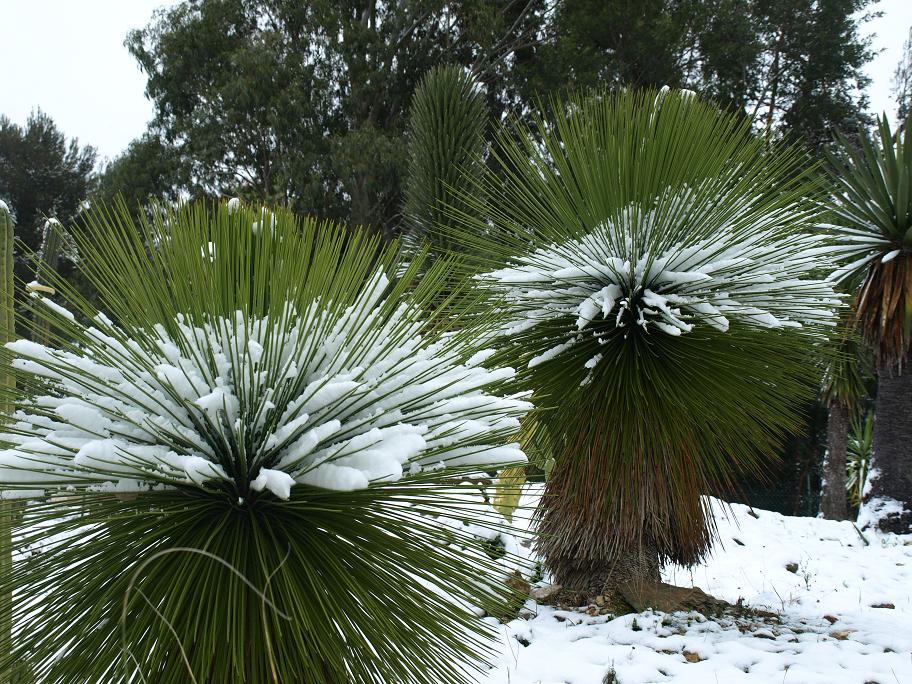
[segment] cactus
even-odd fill
[[[0,345],[17,338],[15,318],[14,293],[14,223],[9,207],[0,199]],[[11,572],[13,563],[13,530],[22,513],[22,504],[7,500],[0,502],[0,577]],[[16,409],[12,399],[12,393],[15,388],[15,378],[8,370],[9,359],[4,348],[0,354],[0,377],[2,381],[0,392],[0,419],[5,423]],[[1,593],[0,598],[0,653],[7,653],[12,647],[12,622],[13,602],[11,593]],[[29,684],[34,681],[27,663],[22,662],[10,671],[0,671],[0,684]]]
[[[15,337],[15,329],[13,295],[13,251],[14,229],[12,217],[6,204],[0,201],[0,298],[0,341],[4,344]],[[12,571],[12,532],[15,512],[14,503],[7,501],[0,501],[0,575],[6,575]],[[0,596],[0,652],[8,652],[12,644],[12,593],[5,593]],[[11,403],[11,390],[15,381],[7,368],[8,359],[4,353],[2,357],[2,416],[5,422],[15,409]],[[0,684],[10,684],[14,681],[12,672],[0,672]]]
[[[406,232],[411,241],[428,240],[435,254],[461,250],[451,231],[438,228],[450,226],[452,213],[469,210],[463,199],[468,193],[477,193],[476,180],[485,169],[483,158],[488,116],[483,94],[472,76],[456,66],[441,66],[433,69],[424,77],[415,92],[410,111],[410,161],[405,190],[405,213]]]

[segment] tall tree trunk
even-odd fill
[[[820,506],[820,512],[823,518],[834,520],[843,520],[847,518],[846,473],[847,447],[849,427],[849,411],[847,405],[841,401],[830,402],[827,430],[827,453],[824,463],[822,492]]]
[[[773,62],[770,71],[770,95],[769,110],[767,114],[765,126],[765,138],[768,146],[770,141],[775,115],[775,109],[777,102],[778,91],[780,80],[780,59],[781,49],[784,39],[784,32],[780,30],[775,45]]]
[[[903,365],[879,364],[874,426],[872,467],[875,472],[870,477],[870,489],[865,498],[865,507],[876,513],[880,511],[877,521],[878,528],[885,532],[912,533],[912,369],[907,358]]]

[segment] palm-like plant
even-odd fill
[[[72,233],[83,271],[101,299],[101,312],[57,277],[58,303],[35,292],[31,301],[36,321],[53,320],[50,346],[22,340],[9,344],[19,389],[3,393],[19,407],[3,436],[0,475],[4,495],[30,498],[23,521],[14,529],[18,556],[12,573],[0,579],[0,590],[15,592],[14,623],[24,637],[0,669],[27,653],[41,682],[470,682],[464,663],[477,666],[486,655],[488,628],[469,606],[498,606],[505,593],[496,563],[461,522],[484,520],[459,483],[480,468],[523,459],[521,451],[507,440],[530,405],[501,389],[513,371],[483,368],[476,346],[486,321],[458,316],[461,292],[448,281],[447,263],[439,262],[416,283],[422,255],[406,265],[396,257],[399,248],[342,228],[232,204],[213,211],[201,206],[156,211],[154,221],[135,227],[126,208],[93,210]]]
[[[873,139],[862,133],[858,147],[840,137],[840,150],[830,158],[833,193],[834,232],[842,243],[841,250],[846,263],[831,276],[836,281],[855,278],[862,283],[857,296],[857,320],[863,338],[873,351],[878,378],[874,432],[874,466],[876,470],[868,496],[868,504],[881,529],[887,531],[912,532],[912,454],[908,447],[912,439],[912,375],[908,367],[912,337],[912,138],[907,131],[893,134],[884,116]]]
[[[852,507],[856,510],[861,506],[871,460],[873,441],[874,413],[869,411],[862,416],[858,413],[852,418],[847,447],[846,480],[846,488]]]
[[[462,198],[484,171],[485,136],[488,122],[488,113],[483,93],[474,78],[460,67],[444,65],[433,68],[425,75],[415,91],[410,110],[409,170],[405,188],[404,218],[410,241],[429,240],[435,254],[445,253],[447,249],[464,251],[464,245],[452,242],[453,233],[434,230],[435,226],[452,223],[452,211],[467,210]]]
[[[660,561],[694,564],[707,550],[712,531],[702,495],[730,487],[737,472],[762,471],[781,437],[795,426],[796,406],[814,393],[815,378],[809,354],[835,320],[838,295],[813,273],[828,249],[809,230],[818,217],[802,155],[792,147],[768,154],[746,123],[690,96],[667,92],[613,93],[553,104],[554,120],[539,119],[530,130],[518,124],[499,137],[493,153],[507,180],[490,176],[482,189],[491,207],[476,204],[477,221],[464,212],[460,238],[474,245],[476,280],[505,312],[503,358],[526,370],[522,379],[534,393],[557,456],[539,510],[540,550],[557,581],[588,596],[657,579]]]

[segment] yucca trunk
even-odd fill
[[[604,440],[604,430],[596,425],[579,430],[563,455],[556,460],[537,511],[539,533],[538,549],[556,583],[563,586],[568,596],[588,604],[600,595],[615,599],[638,594],[638,588],[659,583],[662,564],[668,560],[687,565],[698,561],[708,549],[711,536],[701,498],[701,485],[693,469],[682,462],[685,450],[679,449],[674,452],[641,454],[625,467],[625,458],[613,449],[611,440]]]
[[[882,531],[903,534],[912,532],[912,369],[909,365],[912,360],[907,357],[902,364],[878,363],[878,383],[873,434],[873,447],[872,468],[877,471],[871,478],[869,491],[865,497],[865,503],[872,504],[878,501],[886,500],[901,504],[903,510],[881,515],[877,525]]]
[[[847,516],[846,471],[847,450],[849,427],[849,411],[847,405],[839,400],[830,403],[827,430],[827,452],[823,469],[823,483],[820,507],[822,518],[834,520],[845,520]]]
[[[578,480],[568,458],[556,461],[538,510],[540,536],[538,542],[538,548],[555,582],[563,587],[569,596],[580,604],[592,603],[596,596],[618,597],[624,587],[659,583],[660,560],[655,541],[645,533],[638,543],[619,544],[618,519],[607,499],[603,479],[597,476]]]

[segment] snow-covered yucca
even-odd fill
[[[664,193],[648,204],[632,202],[582,236],[551,244],[515,259],[515,265],[478,276],[485,286],[503,292],[515,320],[504,331],[509,335],[561,318],[576,317],[575,324],[559,343],[528,360],[531,368],[589,340],[597,343],[599,351],[583,364],[590,371],[582,382],[587,385],[599,363],[610,363],[600,349],[614,333],[681,336],[704,327],[726,333],[733,324],[772,329],[832,324],[837,299],[830,284],[814,276],[822,256],[831,252],[815,234],[791,234],[794,225],[807,225],[808,209],[793,205],[755,215],[750,205],[758,199],[747,195],[729,199],[721,214],[714,188],[684,187]],[[685,235],[680,228],[694,227]]]
[[[15,617],[21,637],[14,657],[28,656],[43,681],[201,681],[416,682],[463,681],[455,662],[484,658],[486,627],[465,606],[493,606],[503,595],[495,561],[473,551],[473,538],[428,516],[442,513],[451,521],[480,515],[464,505],[459,482],[484,469],[525,458],[510,438],[530,404],[503,389],[512,369],[487,369],[477,343],[489,326],[483,318],[463,319],[453,305],[462,299],[441,262],[416,282],[421,258],[402,264],[396,247],[335,226],[229,203],[212,210],[199,206],[157,211],[154,222],[136,228],[123,208],[94,210],[74,232],[82,270],[98,295],[98,307],[61,281],[55,302],[36,292],[30,301],[39,321],[50,321],[53,340],[47,347],[24,339],[7,345],[19,388],[13,396],[17,409],[4,429],[0,476],[4,496],[32,499],[17,539],[21,554],[8,585],[18,594]]]
[[[874,476],[870,477],[865,505],[860,517],[875,522],[881,530],[901,534],[912,533],[912,453],[908,447],[912,436],[912,136],[907,125],[893,132],[884,114],[874,135],[861,131],[856,142],[841,137],[830,159],[832,228],[843,262],[831,277],[858,291],[854,322],[873,354],[878,378],[873,439]]]
[[[781,438],[796,424],[802,399],[813,397],[815,365],[810,357],[836,319],[839,298],[815,270],[826,267],[832,249],[812,230],[819,216],[802,154],[796,149],[765,150],[764,142],[750,134],[749,124],[689,95],[633,91],[597,94],[571,102],[551,102],[554,119],[539,119],[531,129],[518,125],[501,136],[491,154],[500,171],[491,173],[480,192],[491,199],[460,214],[459,237],[472,247],[475,281],[504,312],[502,361],[523,369],[522,379],[545,410],[538,415],[544,440],[556,459],[539,511],[541,553],[559,582],[589,597],[636,582],[658,581],[659,561],[696,562],[712,540],[700,495],[729,490],[739,472],[760,472]]]

